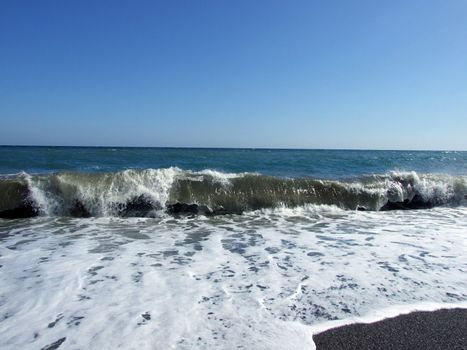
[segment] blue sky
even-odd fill
[[[383,1],[274,1],[175,0],[159,1],[17,1],[0,1],[0,144],[231,147],[417,149],[467,149],[467,2],[463,0]]]

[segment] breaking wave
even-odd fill
[[[210,170],[194,172],[172,167],[163,169],[128,170],[112,173],[91,173],[69,172],[33,175],[24,173],[0,177],[0,217],[9,218],[43,215],[48,216],[154,216],[161,212],[215,215],[233,213],[237,214],[247,211],[284,206],[293,207],[310,204],[331,205],[350,210],[382,210],[430,208],[436,206],[456,206],[465,204],[467,195],[467,177],[438,174],[418,174],[414,172],[393,172],[385,174],[367,176],[351,181],[323,180],[311,178],[283,178],[251,173],[228,174]]]

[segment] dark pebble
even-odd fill
[[[467,309],[444,309],[431,312],[415,312],[368,324],[353,324],[332,329],[317,334],[313,337],[317,350],[365,350],[369,349],[388,350],[467,350]]]

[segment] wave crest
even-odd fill
[[[436,174],[418,174],[414,172],[392,172],[387,174],[366,176],[354,181],[337,181],[308,178],[283,178],[250,173],[228,174],[207,169],[199,172],[186,171],[173,167],[162,169],[127,170],[113,173],[86,173],[70,172],[36,175],[21,173],[0,178],[0,217],[24,217],[38,215],[61,216],[150,216],[164,210],[178,214],[183,213],[185,209],[190,213],[218,214],[235,213],[267,208],[286,207],[296,207],[310,204],[319,205],[333,205],[343,209],[375,210],[414,209],[428,208],[441,205],[455,206],[464,204],[467,196],[467,177]],[[181,204],[195,204],[190,207]]]

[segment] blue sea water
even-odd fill
[[[179,202],[200,205],[218,213],[235,213],[282,206],[293,207],[309,204],[327,204],[346,209],[366,209],[370,210],[389,209],[386,203],[391,202],[390,208],[428,208],[441,205],[455,206],[465,203],[466,196],[467,152],[419,151],[323,150],[249,149],[131,148],[74,147],[0,147],[0,213],[0,217],[40,215],[64,216],[148,216],[153,211]]]
[[[455,175],[467,175],[467,152],[453,151],[402,151],[346,150],[306,150],[284,149],[212,149],[190,148],[123,148],[101,147],[20,147],[2,146],[0,150],[0,173],[9,174],[24,171],[30,173],[42,173],[68,171],[91,172],[113,172],[128,169],[137,169],[178,167],[185,170],[198,171],[208,169],[231,173],[250,172],[283,177],[311,177],[327,179],[349,178],[362,175],[383,174],[392,171],[414,171],[424,173],[445,173]]]
[[[0,348],[5,349],[243,349],[314,349],[313,333],[337,324],[375,319],[412,310],[431,310],[443,307],[467,307],[467,205],[467,152],[315,150],[55,147],[0,147]],[[218,215],[178,215],[168,209],[177,202],[208,206]],[[397,203],[392,209],[424,209],[382,211],[386,203]]]

